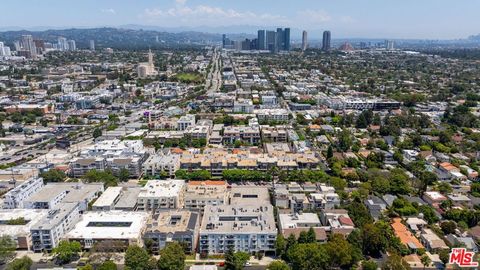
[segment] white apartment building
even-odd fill
[[[91,249],[95,244],[100,243],[110,244],[114,241],[115,247],[121,250],[125,250],[130,245],[143,245],[142,237],[142,233],[145,227],[149,214],[145,212],[115,211],[99,211],[97,212],[88,212],[81,216],[80,221],[75,224],[74,228],[65,234],[64,238],[70,241],[78,241],[84,249]]]
[[[31,227],[32,249],[35,252],[51,251],[52,249],[56,247],[65,234],[72,229],[80,218],[79,207],[79,203],[62,203],[57,207],[49,211],[46,217],[45,217],[36,223]]]
[[[177,130],[183,131],[187,129],[187,127],[192,126],[194,126],[196,122],[195,119],[195,115],[188,114],[181,117],[180,118],[177,122]]]
[[[184,198],[186,186],[184,180],[149,180],[144,187],[143,187],[138,195],[137,202],[137,209],[140,211],[148,211],[156,209],[169,209],[182,208],[184,203]]]
[[[273,206],[269,205],[247,205],[238,204],[234,205],[222,205],[216,206],[206,205],[200,231],[199,249],[200,253],[217,254],[221,254],[227,252],[231,247],[236,251],[241,251],[251,253],[259,252],[274,253],[277,231],[273,213]]]
[[[252,113],[254,108],[253,103],[251,99],[239,99],[234,102],[233,111],[233,112],[238,113]]]
[[[92,210],[97,211],[108,211],[113,210],[115,205],[118,201],[120,198],[122,191],[123,187],[108,187],[102,194],[95,202],[92,206]]]
[[[32,246],[31,235],[30,228],[36,223],[40,220],[47,216],[49,210],[25,209],[0,209],[0,231],[2,235],[8,235],[15,241],[17,245],[17,249],[30,250]],[[24,224],[10,223],[13,220],[20,220],[22,219],[25,221]]]
[[[24,182],[8,192],[4,196],[3,208],[5,209],[24,208],[24,202],[31,196],[44,186],[43,179],[41,178],[33,178]]]
[[[273,109],[258,109],[254,111],[254,114],[256,114],[259,121],[271,121],[284,122],[288,121],[289,114],[288,110],[280,108],[277,108]]]

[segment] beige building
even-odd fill
[[[184,204],[184,200],[186,187],[184,180],[149,180],[144,187],[143,187],[138,195],[137,202],[137,209],[140,211],[150,211],[156,209],[173,209],[182,208]]]

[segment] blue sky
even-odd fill
[[[463,38],[480,33],[480,0],[274,0],[121,0],[24,0],[20,1],[2,1],[2,12],[0,18],[0,28],[13,26],[26,27],[48,26],[57,27],[76,27],[113,26],[130,24],[147,25],[166,27],[190,27],[207,26],[212,27],[236,25],[272,26],[289,26],[293,28],[318,32],[327,29],[332,31],[333,37],[402,38],[447,39]]]

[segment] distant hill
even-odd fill
[[[171,33],[163,31],[135,29],[113,28],[101,28],[79,29],[71,28],[73,29],[35,31],[29,31],[25,30],[0,32],[0,41],[4,41],[8,45],[12,46],[14,41],[20,40],[22,35],[28,34],[32,35],[34,39],[41,39],[50,42],[55,43],[60,36],[70,39],[74,39],[78,48],[88,48],[90,40],[94,40],[97,48],[103,48],[107,47],[121,49],[142,49],[150,47],[166,47],[174,45],[177,46],[188,46],[194,44],[198,44],[213,41],[217,42],[221,40],[221,35],[208,33],[196,32],[185,32]],[[156,42],[157,36],[160,42]]]
[[[478,35],[473,35],[469,37],[470,40],[479,41],[480,41],[480,34],[476,34]]]

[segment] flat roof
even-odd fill
[[[146,184],[141,190],[138,197],[143,197],[147,198],[154,197],[173,197],[178,196],[181,191],[185,185],[185,180],[149,180]]]
[[[137,212],[112,210],[110,211],[86,212],[72,230],[65,235],[65,238],[74,239],[135,239],[140,237],[149,214],[145,212]]]
[[[177,210],[160,210],[156,212],[148,219],[147,226],[147,232],[170,233],[190,231],[194,231],[199,224],[198,216],[199,218],[199,213],[190,211],[185,209],[179,209]]]
[[[141,187],[125,187],[120,195],[120,197],[115,206],[115,208],[120,209],[128,209],[126,208],[132,209],[136,207],[137,201],[138,196],[141,190]]]
[[[11,236],[27,235],[30,234],[30,228],[36,223],[48,215],[49,210],[45,209],[0,209],[0,233]],[[28,222],[24,225],[6,225],[7,222],[13,219],[17,219],[19,218],[23,218]]]
[[[221,205],[217,206],[207,205],[205,209],[200,232],[208,234],[213,233],[277,233],[275,221],[273,213],[273,206],[269,205],[261,206],[261,202],[256,205]]]
[[[247,186],[232,186],[230,194],[230,200],[229,204],[234,205],[241,204],[264,205],[270,205],[270,195],[267,187]]]
[[[122,187],[108,187],[102,194],[95,202],[92,207],[99,207],[112,206],[117,198],[119,197],[122,191]]]
[[[68,216],[77,208],[78,210],[78,203],[72,203],[60,203],[58,207],[54,208],[55,209],[48,210],[48,214],[32,226],[32,230],[49,230],[55,227],[60,223]]]
[[[320,220],[317,214],[315,213],[296,213],[292,214],[280,214],[279,217],[280,224],[282,229],[289,229],[296,228],[298,227],[298,223],[307,223],[312,225],[317,224],[321,224]]]

